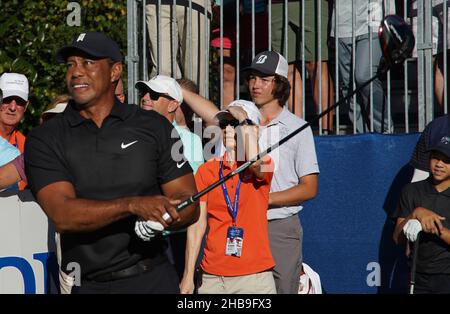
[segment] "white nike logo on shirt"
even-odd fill
[[[138,142],[137,140],[132,142],[131,142],[127,144],[124,144],[122,141],[121,145],[121,148],[124,149],[125,149],[134,144]]]
[[[181,164],[179,163],[177,163],[177,168],[181,168],[187,161],[188,160],[184,160]]]

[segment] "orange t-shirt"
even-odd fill
[[[273,268],[275,264],[269,244],[267,214],[269,191],[273,172],[266,172],[264,179],[257,179],[248,168],[243,174],[243,178],[240,189],[238,209],[236,220],[236,226],[244,229],[242,255],[238,257],[225,255],[228,228],[232,226],[232,217],[228,210],[222,190],[219,186],[200,198],[200,202],[206,202],[207,207],[209,231],[207,235],[201,267],[206,272],[214,275],[229,276],[236,276],[252,274]],[[200,166],[195,176],[197,188],[199,192],[219,179],[220,159],[212,159]],[[226,181],[226,185],[232,204],[234,204],[235,192],[239,177],[237,175]],[[232,167],[224,160],[223,169],[223,177],[238,167],[235,163]],[[264,163],[273,163],[270,159]]]
[[[14,130],[9,137],[9,138],[3,136],[9,143],[19,149],[19,150],[23,155],[24,151],[24,147],[26,138],[20,131],[16,130]],[[25,189],[26,185],[27,184],[23,181],[19,181],[19,186],[20,190],[21,190]]]

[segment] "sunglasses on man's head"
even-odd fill
[[[222,130],[226,128],[229,125],[233,127],[234,128],[239,125],[239,121],[237,119],[234,119],[230,120],[220,120],[219,122],[219,126]]]

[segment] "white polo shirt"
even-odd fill
[[[271,158],[275,161],[275,170],[271,185],[270,192],[277,192],[285,190],[297,185],[301,182],[301,177],[312,174],[319,173],[319,169],[317,159],[312,131],[310,127],[308,127],[270,153]],[[271,146],[297,129],[304,125],[306,121],[294,115],[285,106],[281,113],[266,126],[261,131],[261,135],[259,141],[260,149],[264,150]],[[268,212],[268,220],[285,218],[296,214],[303,208],[301,203],[294,206],[284,206],[278,207],[270,206]]]

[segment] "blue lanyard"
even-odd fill
[[[18,149],[19,149],[18,145],[17,134],[16,132],[15,134],[15,142],[14,146]]]
[[[235,225],[237,215],[238,211],[239,196],[241,183],[241,178],[239,173],[239,178],[235,193],[234,203],[232,207],[231,202],[231,200],[228,193],[225,183],[222,183],[221,187],[227,206],[229,212],[232,217],[233,225]],[[219,176],[221,180],[223,177],[222,167],[223,165],[223,161],[220,161],[219,170]]]

